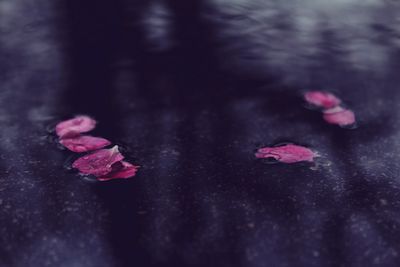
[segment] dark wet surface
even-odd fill
[[[293,6],[272,1],[214,1],[209,5],[199,1],[141,1],[128,5],[122,1],[84,1],[2,0],[0,8],[0,266],[315,266],[399,266],[400,262],[400,166],[399,60],[400,56],[399,6],[395,1],[339,1],[335,4],[309,0]],[[89,114],[100,122],[93,135],[105,137],[121,145],[128,160],[141,166],[138,176],[130,180],[95,183],[64,167],[73,153],[60,149],[48,134],[49,127],[76,114]],[[318,112],[304,108],[301,94],[308,88],[329,90],[338,95],[357,115],[358,129],[342,129],[325,123]],[[270,164],[254,159],[255,148],[283,142],[292,142],[309,147],[320,155],[316,163]]]

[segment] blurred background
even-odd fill
[[[393,0],[317,0],[289,1],[267,0],[86,0],[0,0],[0,266],[77,266],[255,266],[400,266],[400,179],[399,153],[400,145],[400,75],[400,3]],[[56,123],[77,114],[87,114],[100,122],[93,134],[108,138],[119,145],[129,160],[141,166],[137,176],[129,180],[91,183],[69,169],[71,153],[61,150],[50,132]],[[310,90],[327,90],[336,94],[357,114],[358,129],[342,129],[325,123],[317,112],[305,109],[301,94]],[[319,152],[317,163],[269,164],[255,159],[254,152],[258,147],[291,141]]]

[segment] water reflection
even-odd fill
[[[0,3],[0,9],[9,11],[0,26],[5,34],[0,43],[10,57],[0,63],[6,88],[0,92],[0,117],[4,127],[0,136],[1,169],[7,171],[0,181],[6,223],[1,247],[8,262],[24,265],[34,255],[36,264],[51,253],[50,263],[71,259],[97,266],[124,265],[182,266],[192,264],[218,266],[264,266],[265,261],[280,266],[298,263],[309,266],[349,264],[352,260],[372,262],[378,256],[381,264],[395,265],[398,251],[398,195],[399,101],[397,4],[393,2],[362,1],[304,1],[300,4],[272,1],[136,1],[135,5],[120,1],[65,2],[67,9],[48,8],[28,12],[30,4],[5,0]],[[34,110],[40,110],[41,118],[57,118],[59,114],[87,113],[98,119],[106,137],[121,141],[130,149],[126,153],[142,166],[138,176],[129,181],[91,184],[83,181],[61,167],[68,156],[49,144],[35,141],[44,134],[47,120],[37,120]],[[354,131],[347,131],[325,124],[315,112],[305,110],[297,93],[307,88],[336,90],[360,117],[360,127]],[[315,148],[322,152],[327,162],[314,171],[301,165],[261,164],[255,160],[252,152],[260,144],[279,142],[289,140]],[[66,20],[37,23],[38,12],[57,14]],[[65,57],[50,57],[42,50],[44,42],[55,52],[65,53]],[[68,79],[61,80],[45,79],[52,71],[59,74],[68,71]],[[25,24],[30,26],[23,37],[9,27]],[[362,253],[369,249],[377,253],[367,255]],[[163,39],[168,39],[159,46],[154,44]],[[53,32],[68,34],[62,38]]]
[[[392,53],[399,48],[398,36],[399,22],[398,18],[399,4],[395,2],[375,1],[309,1],[293,2],[271,1],[223,1],[215,0],[216,5],[211,14],[206,15],[219,26],[219,38],[226,48],[222,52],[227,60],[226,67],[231,69],[233,64],[237,72],[248,71],[262,75],[266,68],[271,72],[282,73],[288,81],[301,82],[310,77],[312,71],[310,67],[317,65],[327,70],[331,68],[329,61],[321,61],[320,57],[314,57],[327,52],[328,47],[335,47],[335,51],[329,52],[331,56],[343,60],[342,66],[357,71],[370,71],[384,75]],[[328,31],[335,40],[328,40],[322,35]]]

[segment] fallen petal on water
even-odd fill
[[[287,163],[294,163],[303,161],[307,161],[312,162],[316,156],[314,152],[308,148],[302,146],[291,144],[275,147],[266,147],[258,149],[257,153],[255,154],[257,158],[272,158],[280,162]]]
[[[346,126],[353,125],[357,122],[356,121],[355,115],[353,111],[340,107],[336,107],[332,109],[325,110],[323,116],[324,120],[329,123],[341,126]]]
[[[139,167],[127,162],[123,161],[120,161],[122,162],[115,163],[111,172],[106,175],[96,178],[100,181],[106,181],[114,179],[125,179],[134,177]]]
[[[118,151],[118,146],[114,146],[113,148],[109,149],[101,149],[88,155],[81,157],[74,162],[72,166],[77,169],[84,174],[90,174],[94,175],[98,177],[109,174],[113,170],[112,168],[113,164],[123,160],[124,156]]]
[[[90,117],[81,115],[82,116],[76,116],[75,118],[60,122],[55,126],[56,134],[61,138],[67,138],[76,136],[80,134],[80,133],[84,133],[90,131],[95,128],[96,124],[96,121]]]
[[[304,94],[304,98],[309,104],[322,108],[327,109],[332,108],[338,106],[341,102],[341,100],[334,95],[328,92],[322,91],[309,91]]]
[[[60,144],[61,144],[68,149],[73,152],[75,152],[79,153],[91,151],[103,148],[111,144],[112,143],[108,140],[100,137],[86,136],[76,136],[78,137],[73,137],[60,140]]]

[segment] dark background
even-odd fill
[[[400,38],[399,4],[389,1],[284,1],[203,1],[197,0],[155,1],[98,1],[0,0],[0,266],[219,266],[400,266],[400,231],[400,166],[399,82]],[[73,153],[60,149],[50,132],[55,123],[78,114],[88,114],[100,122],[93,134],[108,138],[120,146],[129,160],[142,167],[134,179],[96,183],[83,178],[68,168]],[[343,129],[324,123],[319,113],[305,108],[300,94],[308,89],[327,89],[338,95],[357,115],[358,129]],[[309,147],[320,154],[316,163],[268,164],[253,157],[256,147],[290,141]]]

